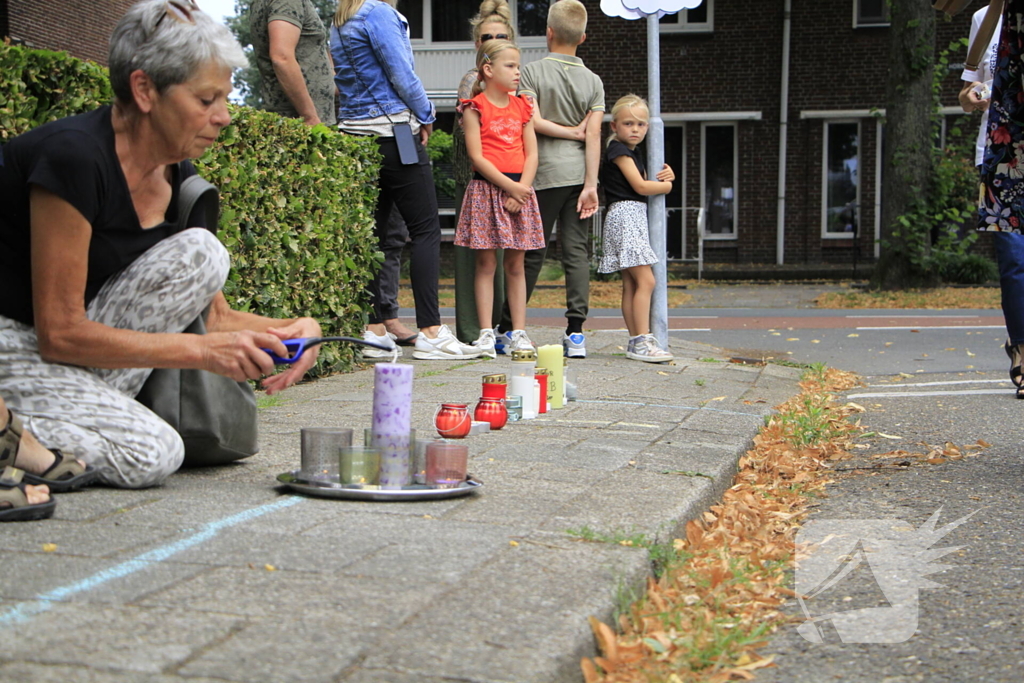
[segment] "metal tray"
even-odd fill
[[[300,493],[312,496],[348,500],[381,501],[412,501],[446,499],[464,496],[474,493],[483,486],[483,482],[475,479],[470,475],[455,488],[433,488],[423,485],[414,485],[394,490],[387,490],[376,488],[371,489],[350,485],[342,485],[336,481],[326,480],[310,480],[302,478],[300,469],[280,474],[277,478],[280,483]]]

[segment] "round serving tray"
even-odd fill
[[[471,494],[483,486],[482,482],[469,476],[455,488],[434,488],[423,485],[412,485],[398,489],[367,488],[357,485],[342,485],[336,480],[310,480],[302,478],[300,469],[278,475],[277,480],[297,492],[312,496],[348,500],[381,501],[412,501],[445,499],[459,497]]]

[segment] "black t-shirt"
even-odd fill
[[[618,201],[638,201],[646,203],[647,197],[636,192],[630,184],[614,161],[617,157],[626,156],[632,158],[642,177],[645,173],[645,167],[642,157],[637,149],[631,150],[623,143],[618,140],[613,140],[606,149],[599,174],[600,183],[604,189],[607,207]]]
[[[32,303],[29,200],[30,187],[37,184],[71,204],[92,226],[84,301],[87,306],[108,279],[132,263],[147,250],[176,231],[178,195],[181,181],[197,172],[189,160],[171,166],[172,198],[162,224],[146,229],[141,226],[116,152],[110,105],[91,112],[51,122],[10,140],[0,151],[0,232],[0,315],[31,325],[34,321]],[[206,227],[203,221],[195,221],[197,227]]]

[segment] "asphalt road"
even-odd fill
[[[1002,317],[991,311],[944,311],[854,312],[790,310],[721,311],[702,310],[706,323],[673,334],[727,348],[737,355],[784,358],[800,362],[822,362],[862,374],[866,385],[847,392],[845,398],[866,408],[861,421],[868,429],[888,436],[864,438],[856,461],[840,463],[828,494],[809,519],[852,541],[861,536],[861,552],[837,556],[834,569],[852,565],[851,571],[805,604],[806,612],[793,600],[785,608],[797,621],[781,629],[764,651],[777,653],[777,668],[759,672],[757,680],[773,683],[818,683],[837,680],[871,683],[1024,681],[1024,630],[1020,613],[1024,586],[1024,524],[1023,401],[1016,401],[1007,374]],[[927,570],[906,561],[929,518],[937,512],[936,527],[965,520],[931,543],[931,548],[960,548],[933,561],[932,587],[918,587]],[[968,457],[932,465],[916,457],[872,458],[899,448],[912,453],[928,453],[928,445],[971,445],[981,439],[992,445]],[[820,620],[824,642],[811,643],[796,630],[806,616],[838,615]],[[907,608],[893,612],[871,612],[858,628],[840,630],[844,612],[880,608]],[[895,535],[896,559],[886,565],[887,547],[872,535],[880,527]],[[797,573],[796,589],[809,594],[819,584]],[[884,633],[894,623],[910,629],[902,634]],[[903,595],[892,586],[909,587]]]

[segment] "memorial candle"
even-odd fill
[[[410,450],[411,410],[414,369],[412,365],[402,364],[380,363],[375,366],[372,424],[373,441],[381,450],[381,476],[380,485],[384,488],[397,488],[411,483]]]
[[[548,379],[552,409],[561,409],[563,405],[563,349],[561,345],[548,345],[539,347],[537,367],[546,368],[551,373]]]

